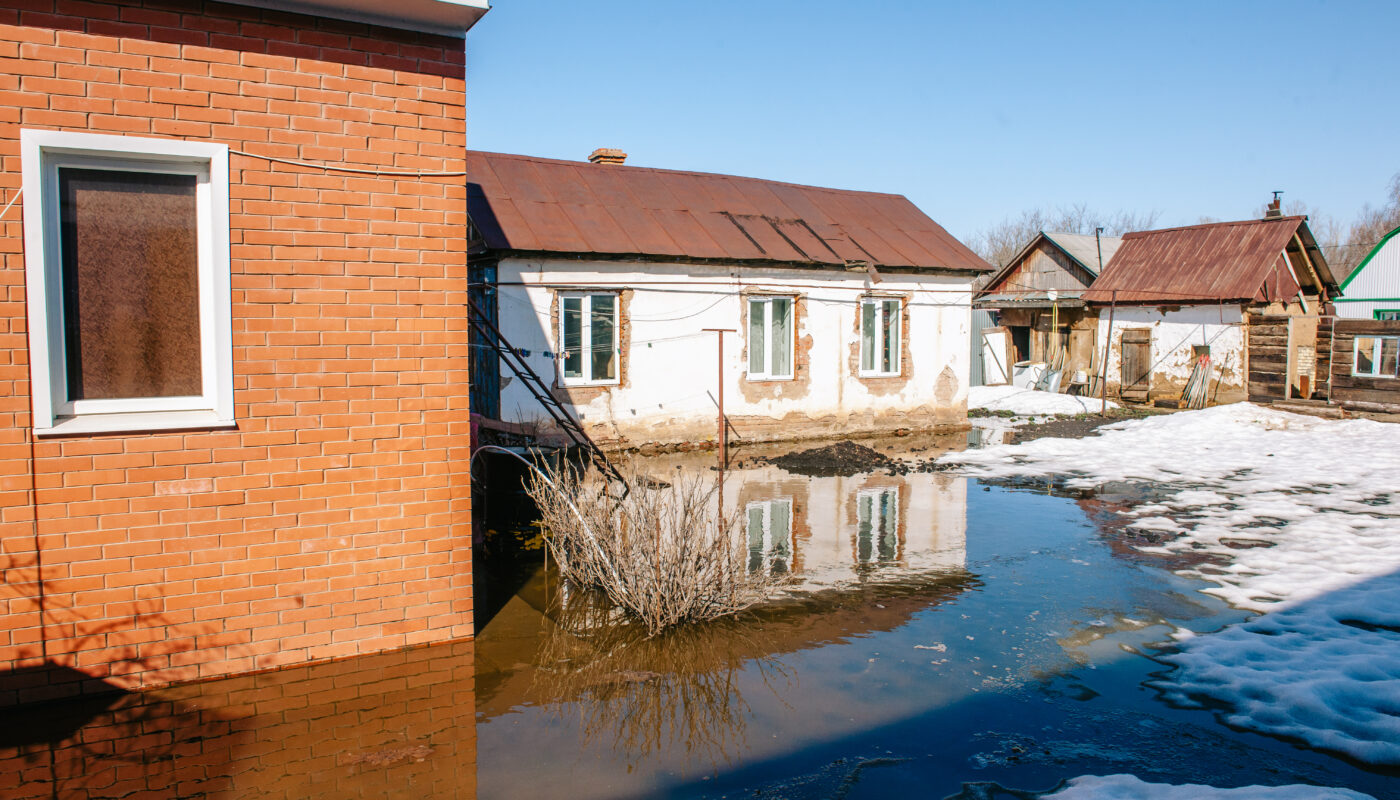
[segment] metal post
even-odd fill
[[[727,432],[726,419],[724,411],[724,384],[723,337],[725,333],[737,333],[736,329],[727,329],[707,328],[703,331],[712,331],[717,333],[718,352],[717,371],[718,382],[717,401],[718,409],[717,438],[719,449],[719,468],[721,476],[727,465]]]
[[[1106,415],[1106,406],[1107,368],[1111,346],[1117,290],[1113,290],[1111,297],[1110,314],[1101,368],[1101,416]]]

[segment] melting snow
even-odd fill
[[[1169,658],[1181,668],[1162,685],[1171,697],[1208,695],[1227,701],[1235,708],[1228,721],[1241,727],[1294,737],[1374,763],[1400,763],[1400,426],[1363,420],[1324,420],[1243,404],[1110,424],[1086,439],[1046,439],[950,454],[943,459],[970,475],[990,478],[1062,476],[1069,486],[1090,487],[1111,481],[1157,483],[1164,495],[1127,513],[1136,528],[1173,538],[1149,552],[1207,552],[1225,563],[1186,571],[1217,585],[1207,590],[1242,608],[1271,614],[1208,636],[1182,637],[1181,652]]]
[[[1007,385],[995,386],[974,386],[969,389],[968,408],[981,408],[993,411],[1007,411],[1019,416],[1094,413],[1100,412],[1101,404],[1098,399],[1033,390]],[[1118,404],[1108,400],[1108,408],[1117,408]]]
[[[1226,789],[1200,785],[1176,785],[1147,783],[1131,775],[1113,775],[1109,776],[1087,776],[1071,779],[1065,789],[1043,796],[1043,800],[1375,800],[1370,796],[1350,790],[1302,785],[1270,787],[1254,786]]]

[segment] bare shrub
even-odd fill
[[[738,535],[740,519],[738,511],[723,513],[718,509],[717,485],[678,471],[671,482],[654,481],[633,462],[623,465],[622,472],[631,490],[624,495],[594,473],[584,477],[569,468],[531,471],[526,488],[540,510],[550,553],[557,561],[563,578],[576,587],[600,590],[612,604],[645,626],[649,636],[681,623],[711,619],[739,611],[763,599],[773,584],[771,576],[746,569],[746,541]]]

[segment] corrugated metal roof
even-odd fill
[[[1099,250],[1100,243],[1102,248],[1102,264],[1107,265],[1122,243],[1122,238],[1105,236],[1096,238],[1093,234],[1081,234],[1058,232],[1044,232],[1045,237],[1057,245],[1081,266],[1094,275],[1098,275],[1100,271]]]
[[[506,251],[843,265],[849,261],[867,261],[877,266],[989,271],[992,267],[900,195],[819,188],[741,177],[471,151],[467,155],[469,215],[489,249]]]
[[[1335,283],[1302,216],[1295,216],[1208,224],[1126,234],[1119,249],[1083,298],[1090,303],[1108,303],[1116,299],[1118,303],[1247,302],[1291,299],[1300,290],[1283,252],[1297,232],[1329,293],[1336,293]],[[1298,278],[1312,284],[1311,276]]]

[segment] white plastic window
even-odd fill
[[[25,246],[35,433],[121,432],[230,426],[233,422],[227,147],[216,144],[64,132],[23,130],[20,137],[25,200]]]
[[[901,301],[897,299],[877,298],[865,298],[860,303],[861,323],[861,341],[860,374],[866,376],[890,376],[899,375],[901,371],[900,346]]]
[[[618,314],[618,295],[610,293],[600,294],[564,293],[560,297],[561,374],[566,385],[598,385],[615,384],[619,381]]]
[[[788,297],[749,298],[748,363],[747,377],[751,380],[772,380],[791,379],[793,375],[793,299]]]

